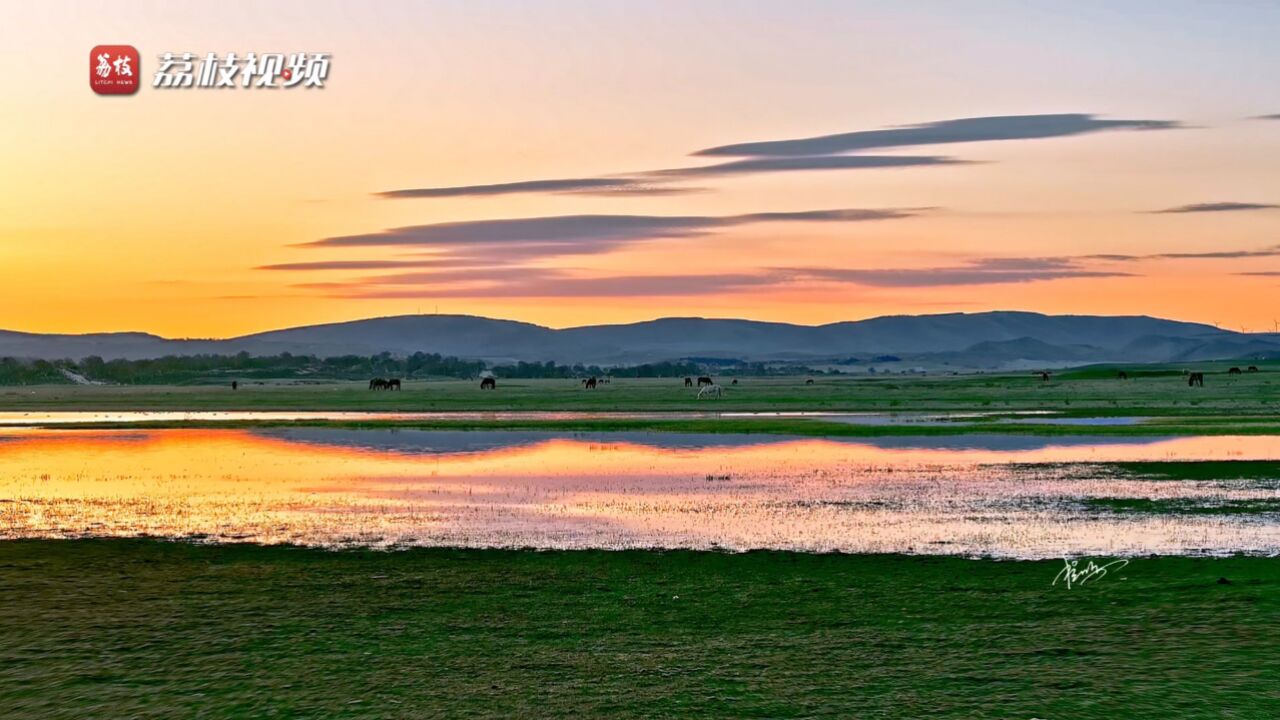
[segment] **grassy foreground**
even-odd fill
[[[247,384],[233,392],[228,385],[150,386],[128,385],[106,386],[45,385],[0,387],[0,411],[70,410],[75,411],[139,410],[520,411],[825,411],[987,411],[1050,410],[1079,415],[1280,416],[1280,366],[1265,363],[1262,372],[1227,376],[1225,367],[1208,366],[1204,388],[1188,388],[1180,373],[1142,375],[1135,370],[1131,380],[1117,380],[1112,372],[1069,371],[1047,382],[1028,374],[946,376],[820,377],[807,386],[804,378],[741,378],[739,386],[726,385],[723,399],[698,401],[696,390],[684,388],[681,379],[618,379],[595,390],[585,390],[574,380],[499,380],[497,391],[481,391],[473,381],[408,381],[401,392],[370,392],[365,383],[341,382]]]
[[[351,718],[510,717],[1269,718],[1280,712],[1280,559],[1141,558],[1097,581],[1070,589],[1050,586],[1062,562],[1002,562],[925,557],[627,552],[521,552],[430,550],[383,553],[99,540],[0,542],[0,705],[6,718],[298,717]]]

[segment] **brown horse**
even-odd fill
[[[731,381],[731,385],[738,385],[738,380],[739,379],[735,378]]]
[[[1255,365],[1251,365],[1247,367],[1247,372],[1252,373],[1254,373],[1259,372],[1259,368]]]
[[[1039,373],[1042,382],[1046,382],[1050,380],[1051,375],[1048,371],[1044,371]]]
[[[1232,367],[1228,369],[1228,374],[1233,375],[1237,375],[1242,374],[1241,368],[1237,367]]]
[[[712,378],[708,376],[699,376],[697,379],[697,385],[700,387],[706,385],[710,385],[714,384]]]
[[[374,378],[370,380],[368,388],[370,390],[382,390],[387,389],[388,385],[387,379],[379,378]]]
[[[480,387],[481,390],[487,389],[491,389],[496,390],[496,379],[491,377],[486,377],[481,380]]]
[[[1204,372],[1192,372],[1188,374],[1188,387],[1197,386],[1204,387]]]
[[[1118,379],[1123,380],[1128,380],[1129,378],[1128,374],[1124,371],[1120,371],[1118,374]]]
[[[596,377],[590,377],[592,378],[583,379],[582,382],[584,389],[596,389],[597,387],[598,381]]]
[[[693,379],[690,377],[685,377],[684,380],[684,386],[687,387],[693,387]]]
[[[401,390],[401,380],[398,378],[392,378],[386,382],[385,389],[397,391]]]
[[[238,389],[238,381],[237,381],[232,380],[231,387],[233,391]]]
[[[811,378],[807,378],[805,382],[805,385],[814,385],[815,381]]]

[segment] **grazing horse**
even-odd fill
[[[592,378],[583,379],[582,382],[584,389],[596,389],[598,381],[596,377],[590,377]]]
[[[401,390],[401,380],[398,378],[392,378],[386,382],[385,389],[397,391]]]
[[[486,377],[481,380],[480,387],[481,390],[487,389],[491,389],[496,390],[496,379],[492,377]]]
[[[811,378],[809,378],[805,380],[805,385],[811,385],[815,384],[815,381]]]
[[[1204,383],[1204,372],[1192,372],[1188,374],[1188,386],[1198,386],[1203,387]]]
[[[1254,373],[1259,372],[1259,368],[1255,365],[1251,365],[1247,367],[1247,372],[1252,373]]]
[[[1234,375],[1242,374],[1241,368],[1237,367],[1230,367],[1227,374]]]
[[[690,377],[685,377],[684,380],[684,386],[687,387],[693,387],[693,379]]]
[[[1120,371],[1118,374],[1118,379],[1123,380],[1128,380],[1129,378],[1128,374],[1124,371]]]
[[[734,378],[731,383],[731,385],[738,385],[738,379],[736,378]]]
[[[238,381],[237,381],[232,380],[231,387],[233,391],[238,389]]]
[[[720,385],[713,383],[700,389],[697,395],[697,399],[702,399],[705,397],[713,397],[717,399],[722,398],[723,391]]]
[[[372,378],[369,383],[369,390],[385,390],[388,386],[388,382],[382,378]]]
[[[1039,373],[1041,381],[1045,382],[1049,381],[1051,377],[1050,373],[1046,371],[1043,371]]]
[[[711,377],[707,376],[699,376],[697,379],[697,384],[700,388],[705,385],[713,385],[714,383]]]

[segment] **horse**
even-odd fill
[[[713,385],[714,383],[711,377],[707,376],[699,376],[697,379],[697,384],[700,388],[705,385]]]
[[[238,388],[238,382],[233,380],[231,383],[231,387],[233,391],[237,390]]]
[[[583,379],[582,382],[584,389],[596,389],[598,382],[597,377],[590,377],[592,378]]]
[[[1228,375],[1237,375],[1242,374],[1241,368],[1237,367],[1231,367],[1228,371]]]
[[[685,377],[684,380],[684,386],[687,387],[693,387],[693,379],[690,377]]]
[[[713,383],[700,389],[697,395],[697,399],[702,399],[705,397],[713,397],[718,399],[722,397],[723,391],[720,385]]]
[[[738,385],[738,380],[739,379],[735,378],[731,381],[731,385]]]
[[[401,390],[401,380],[398,378],[392,378],[386,382],[385,389],[397,391]]]
[[[1259,368],[1255,365],[1251,365],[1247,367],[1247,372],[1252,373],[1254,373],[1259,372]]]
[[[1192,372],[1188,374],[1188,387],[1197,386],[1204,387],[1204,372]]]
[[[481,380],[480,387],[481,390],[487,389],[491,389],[496,390],[496,379],[492,377],[486,377]]]
[[[388,382],[382,378],[374,378],[369,381],[368,390],[385,390],[388,386]]]
[[[1129,378],[1128,374],[1124,371],[1120,371],[1118,374],[1118,379],[1123,380],[1128,380]]]
[[[815,381],[811,378],[809,378],[805,380],[805,385],[811,385],[815,384]]]
[[[1048,371],[1043,371],[1039,373],[1039,375],[1042,382],[1046,382],[1050,380],[1051,375]]]

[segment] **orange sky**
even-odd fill
[[[1255,118],[1280,111],[1272,73],[1279,55],[1266,30],[1280,21],[1278,8],[1187,3],[1074,3],[1070,14],[1018,3],[979,3],[963,10],[950,3],[672,3],[649,7],[609,3],[278,3],[251,9],[212,4],[13,3],[0,10],[5,77],[0,112],[0,328],[31,331],[144,330],[170,336],[225,336],[285,326],[412,312],[470,313],[563,326],[680,315],[735,316],[816,324],[883,314],[1016,309],[1056,313],[1147,314],[1271,331],[1280,276],[1241,273],[1280,273],[1280,186],[1280,121]],[[322,90],[162,90],[149,86],[160,52],[332,52],[330,79]],[[927,124],[899,140],[817,153],[819,158],[928,157],[946,160],[901,167],[709,173],[711,164],[778,159],[751,154],[690,156],[699,149]],[[473,193],[415,198],[378,197],[383,191],[619,176],[640,178],[645,193]],[[1026,140],[1004,135],[941,143],[926,140],[938,123],[958,118],[1029,115],[1041,123],[1069,113],[1085,128]],[[134,96],[96,96],[86,84],[88,49],[107,43],[130,43],[141,51],[143,87]],[[261,266],[332,261],[411,262],[409,267],[267,270]],[[813,219],[812,212],[853,209],[898,212],[879,220]],[[396,245],[379,244],[387,229],[423,226]],[[585,232],[570,231],[564,216],[597,216]],[[816,152],[800,144],[783,159],[811,162]],[[1112,121],[1161,121],[1159,129],[1105,125]],[[677,178],[652,172],[697,167]]]

